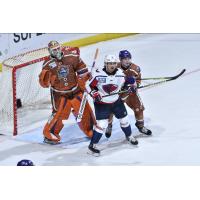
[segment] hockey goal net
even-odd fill
[[[48,89],[42,88],[39,84],[39,78],[38,76],[42,68],[42,64],[49,54],[47,48],[42,48],[36,50],[21,54],[8,59],[3,62],[3,68],[0,79],[0,134],[11,134],[16,135],[20,133],[26,132],[40,126],[43,121],[47,120],[48,116],[51,112],[50,105],[50,94]]]

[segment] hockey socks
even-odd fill
[[[106,129],[106,130],[105,134],[106,138],[110,138],[112,131],[112,123],[109,123]]]
[[[96,148],[96,144],[98,143],[102,136],[102,133],[100,133],[95,130],[93,132],[93,137],[92,135],[91,141],[88,147],[88,149],[91,151],[87,153],[89,153],[92,154],[96,156],[99,156],[100,154],[100,150]]]
[[[130,137],[130,136],[132,133],[131,127],[129,124],[127,127],[123,127],[121,126],[122,131],[124,132],[126,137]]]
[[[95,130],[93,130],[93,136],[92,136],[90,144],[97,144],[101,138],[102,137],[102,133],[100,133]]]
[[[129,125],[126,127],[122,127],[121,125],[121,128],[125,134],[126,138],[128,141],[129,142],[134,145],[137,145],[138,143],[139,142],[135,139],[136,138],[131,135],[132,133],[131,126]]]

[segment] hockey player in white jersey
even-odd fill
[[[123,102],[120,97],[118,93],[122,90],[128,90],[128,92],[135,92],[136,84],[134,77],[126,77],[121,69],[117,68],[117,58],[113,55],[109,55],[105,57],[103,69],[97,69],[92,75],[93,78],[86,83],[86,88],[88,92],[94,100],[94,105],[97,124],[94,128],[93,132],[93,136],[89,145],[89,152],[96,155],[100,155],[100,150],[96,146],[103,134],[104,134],[108,124],[108,118],[112,112],[118,120],[119,118],[121,128],[124,133],[126,138],[131,144],[136,145],[138,144],[138,141],[132,136],[132,132],[130,124],[128,120],[127,111]],[[117,93],[113,95],[113,93]],[[103,96],[107,95],[107,97]]]

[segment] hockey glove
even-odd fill
[[[92,93],[90,93],[95,102],[101,102],[102,98],[98,91],[94,90],[92,91],[90,92]]]
[[[128,89],[128,93],[132,93],[136,92],[136,88],[138,88],[134,85],[136,84],[133,84],[129,86]]]
[[[134,93],[136,91],[137,85],[137,84],[134,77],[132,76],[127,76],[129,77],[126,77],[125,85],[124,85],[126,89],[127,87],[128,93]]]

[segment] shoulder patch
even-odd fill
[[[106,77],[97,77],[98,82],[101,83],[106,83]]]
[[[58,65],[54,62],[50,63],[49,64],[49,65],[51,69],[56,67]]]

